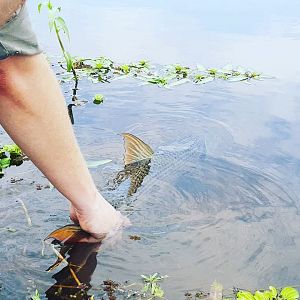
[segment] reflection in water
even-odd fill
[[[80,243],[72,245],[62,245],[59,252],[61,256],[54,264],[47,269],[47,271],[53,270],[55,268],[64,260],[67,255],[69,256],[66,260],[68,265],[52,276],[57,282],[49,288],[46,292],[47,299],[55,300],[58,299],[90,299],[91,295],[88,295],[88,292],[91,287],[90,283],[92,275],[96,268],[97,264],[97,253],[100,247],[101,243]]]

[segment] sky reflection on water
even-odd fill
[[[83,2],[66,0],[57,2],[63,5],[63,14],[68,22],[71,31],[72,41],[71,49],[74,54],[85,56],[105,55],[119,61],[126,62],[141,59],[149,59],[155,63],[167,64],[172,63],[194,64],[199,63],[209,66],[215,66],[220,67],[228,63],[244,66],[268,73],[280,78],[295,80],[300,78],[300,72],[298,54],[300,50],[300,24],[298,13],[300,6],[299,1],[289,1],[288,5],[283,1],[256,1],[243,2],[232,0],[225,3],[216,0],[203,3],[195,0],[187,1],[87,1]],[[51,51],[56,48],[53,37],[49,38],[47,22],[43,22],[37,14],[34,2],[32,0],[33,21],[37,24],[36,28],[43,46]]]

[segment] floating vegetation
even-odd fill
[[[142,84],[151,84],[167,88],[190,82],[196,84],[205,84],[217,80],[223,80],[231,82],[245,82],[249,83],[253,80],[260,80],[274,78],[259,72],[254,71],[241,67],[234,67],[231,65],[227,65],[221,68],[206,68],[200,65],[193,67],[182,66],[178,64],[161,67],[157,67],[151,66],[147,61],[142,61],[132,64],[117,65],[111,60],[104,57],[93,59],[81,59],[74,58],[74,66],[77,71],[79,78],[85,77],[94,83],[108,83],[114,80],[117,80],[129,78],[135,78],[142,82]],[[63,82],[73,79],[71,77],[67,77],[63,72],[61,75]]]
[[[40,295],[38,290],[36,290],[34,295],[32,297],[31,295],[31,300],[40,300]]]
[[[149,276],[141,275],[141,276],[143,280],[144,284],[142,291],[142,293],[146,293],[146,295],[149,294],[150,296],[151,297],[147,299],[163,298],[164,296],[164,291],[161,287],[159,283],[159,282],[168,277],[167,275],[163,276],[162,277],[159,273],[155,273],[152,275],[147,275]]]
[[[94,97],[93,103],[98,105],[102,103],[103,103],[104,99],[104,96],[100,94],[96,94]]]
[[[79,81],[83,76],[89,79],[94,83],[107,83],[113,80],[118,80],[130,77],[135,78],[142,81],[142,85],[151,84],[156,85],[160,87],[169,88],[188,83],[201,84],[205,84],[218,79],[234,82],[238,81],[248,83],[252,80],[260,80],[273,77],[262,74],[263,73],[245,69],[241,67],[234,68],[232,65],[227,65],[222,68],[206,68],[201,65],[195,67],[183,66],[179,64],[174,64],[161,68],[155,68],[146,60],[142,60],[136,63],[116,64],[110,59],[103,56],[94,58],[74,57],[66,49],[61,33],[63,33],[68,41],[70,41],[70,34],[66,22],[61,16],[61,7],[55,7],[50,0],[38,3],[38,11],[41,12],[42,8],[46,8],[48,12],[48,22],[50,31],[54,31],[62,53],[64,58],[64,62],[57,62],[63,71],[59,74],[61,83],[73,81],[74,85],[72,92],[72,104],[68,104],[68,111],[71,123],[74,124],[73,106],[83,106],[87,101],[79,100],[77,94]],[[103,103],[104,96],[98,93],[92,100],[94,104],[98,105]]]
[[[129,235],[129,238],[132,240],[136,241],[141,240],[141,237],[137,235]]]
[[[296,300],[299,298],[299,294],[297,290],[293,287],[288,286],[278,291],[275,287],[271,286],[270,286],[268,290],[259,290],[252,294],[251,292],[243,290],[241,290],[236,293],[236,298],[239,300],[280,300],[278,299],[285,300]]]
[[[18,166],[22,164],[24,160],[28,159],[27,158],[23,153],[22,151],[17,145],[13,144],[8,144],[1,147],[0,145],[0,177],[1,179],[4,175],[4,174],[3,170],[9,167],[14,166]]]

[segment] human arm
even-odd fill
[[[67,112],[63,96],[57,81],[43,54],[29,56],[14,56],[0,61],[0,123],[7,132],[33,162],[45,175],[49,180],[72,204],[71,216],[74,221],[78,221],[83,229],[89,232],[95,237],[100,237],[121,225],[123,218],[98,192],[77,144]]]

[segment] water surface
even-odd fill
[[[149,59],[156,64],[180,63],[193,66],[197,63],[219,68],[228,63],[245,66],[277,77],[273,80],[255,81],[250,85],[217,81],[202,86],[184,85],[168,90],[152,86],[139,86],[135,80],[116,81],[109,84],[92,85],[82,81],[79,93],[83,98],[91,99],[95,93],[105,94],[105,103],[100,106],[90,104],[74,110],[75,122],[74,129],[86,159],[113,159],[112,163],[91,171],[99,188],[104,188],[106,181],[123,168],[123,153],[122,138],[115,133],[130,132],[140,137],[159,154],[142,186],[132,198],[126,199],[126,184],[114,191],[104,190],[104,196],[130,216],[133,226],[124,231],[123,238],[115,247],[103,250],[97,257],[98,263],[91,280],[91,285],[96,289],[104,279],[137,281],[140,274],[157,272],[170,275],[163,285],[169,298],[183,299],[184,291],[200,288],[207,290],[215,278],[227,287],[263,288],[271,285],[299,284],[300,219],[299,215],[300,149],[299,59],[300,43],[299,2],[290,0],[288,7],[285,1],[253,1],[247,2],[227,1],[226,6],[220,1],[163,1],[93,1],[77,2],[66,0],[62,4],[72,37],[72,53],[88,56],[106,55],[119,62],[135,61],[139,59]],[[45,291],[56,282],[46,270],[54,261],[53,253],[47,248],[43,257],[41,240],[52,230],[68,223],[68,204],[54,189],[35,190],[36,183],[47,184],[46,179],[28,162],[19,167],[8,170],[0,185],[0,228],[8,226],[18,230],[14,233],[2,231],[0,251],[0,281],[2,288],[0,298],[23,299],[35,290]],[[46,21],[34,11],[36,3],[31,1],[32,19],[42,45],[51,54],[59,53],[53,36],[49,36]],[[192,149],[189,155],[182,154],[178,141],[188,139],[198,141],[201,146],[198,150]],[[25,201],[34,225],[28,228],[19,199]],[[13,184],[9,181],[12,176],[24,177],[23,181]],[[132,233],[141,236],[141,241],[133,241],[127,237]],[[5,134],[0,134],[1,142],[9,140]],[[176,164],[170,157],[178,157]],[[164,165],[168,172],[161,172]]]

